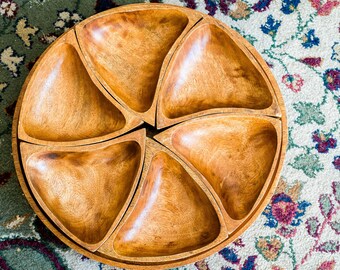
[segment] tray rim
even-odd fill
[[[259,203],[258,208],[248,219],[243,227],[238,230],[238,232],[220,243],[214,247],[204,252],[185,259],[180,259],[170,262],[143,264],[145,263],[137,263],[135,264],[117,259],[110,259],[103,254],[97,252],[93,253],[85,249],[71,240],[59,228],[58,229],[44,213],[36,201],[28,186],[27,180],[25,178],[21,162],[21,157],[18,146],[21,140],[18,137],[18,126],[21,107],[25,91],[21,91],[18,98],[13,119],[12,132],[12,151],[16,173],[22,190],[32,209],[48,229],[67,245],[78,252],[90,258],[104,263],[109,265],[134,269],[151,269],[183,266],[183,265],[203,259],[226,246],[232,242],[241,235],[244,231],[248,229],[259,216],[269,202],[274,193],[280,177],[280,173],[284,163],[288,141],[288,131],[286,111],[281,91],[274,91],[282,116],[278,118],[281,120],[281,147],[277,167],[274,173],[274,177],[272,181],[272,185],[268,188],[267,196],[264,197],[261,203]],[[167,4],[149,3],[139,3],[135,4],[126,5],[113,9],[116,14],[117,10],[123,12],[133,7],[135,10],[153,8],[157,7],[177,9],[187,9],[193,12],[199,12],[185,7]],[[48,50],[47,48],[40,56],[38,60],[25,80],[22,89],[26,88],[33,72],[36,68],[44,55]],[[259,58],[255,57],[261,66],[265,65],[265,62],[256,50],[250,43],[246,41],[247,48],[254,56],[254,52],[260,56]],[[274,77],[269,71],[270,77],[270,82],[275,85],[277,90],[280,90]],[[111,13],[112,9],[87,18],[86,20],[100,15],[101,16]],[[223,27],[229,29],[230,27],[219,21],[218,22]],[[64,35],[63,33],[57,40],[61,39]],[[263,114],[254,114],[260,116]],[[74,26],[70,30],[74,30]]]

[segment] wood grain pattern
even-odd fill
[[[141,181],[135,199],[116,232],[103,245],[99,250],[107,255],[113,255],[125,260],[138,261],[150,261],[155,256],[158,261],[176,259],[179,255],[183,258],[208,248],[215,244],[216,240],[225,239],[227,235],[221,213],[217,208],[215,202],[202,183],[200,178],[196,175],[180,160],[169,151],[151,139],[146,140],[146,157]]]
[[[158,81],[160,76],[163,63],[167,62],[165,58],[169,53],[172,46],[185,30],[198,20],[192,14],[189,18],[182,10],[172,9],[157,9],[153,10],[137,10],[134,12],[126,12],[114,13],[94,19],[89,22],[77,26],[77,33],[79,37],[80,45],[89,64],[111,94],[118,100],[137,113],[147,122],[154,125],[155,106],[152,107],[156,100],[155,96]]]
[[[39,59],[25,82],[17,104],[13,125],[13,154],[20,184],[31,206],[47,227],[66,244],[88,257],[111,265],[132,269],[156,269],[174,267],[202,259],[230,243],[246,230],[263,210],[275,189],[283,162],[287,140],[286,114],[279,88],[266,63],[249,43],[237,33],[213,18],[192,10],[164,4],[137,4],[115,8],[88,18],[60,37]],[[148,126],[148,137],[158,133],[157,129],[176,124],[155,137],[167,147],[147,138],[145,151],[145,130],[128,133],[144,121],[155,127]]]
[[[171,61],[165,75],[159,96],[157,115],[157,127],[162,128],[198,116],[219,112],[233,112],[235,108],[250,112],[255,110],[263,114],[276,115],[280,114],[275,96],[267,76],[245,48],[234,40],[225,30],[206,17],[182,40]]]
[[[91,251],[95,251],[105,240],[113,230],[127,207],[138,181],[144,159],[145,135],[145,130],[140,130],[120,139],[106,142],[102,144],[85,147],[53,147],[39,146],[26,143],[20,144],[23,162],[28,182],[39,204],[55,223],[70,237]]]
[[[104,140],[120,134],[141,124],[142,121],[125,110],[106,93],[101,91],[97,84],[94,83],[82,61],[73,31],[71,31],[55,43],[42,58],[40,64],[40,68],[33,72],[32,77],[25,90],[25,94],[21,114],[19,130],[19,137],[24,140],[36,143],[51,142],[46,144],[59,144],[64,142],[65,145],[75,145],[85,143],[89,143],[95,140]]]
[[[240,220],[246,217],[249,213],[257,200],[261,199],[260,193],[265,183],[271,180],[273,172],[276,170],[276,164],[281,144],[281,122],[271,118],[240,115],[225,115],[217,114],[188,121],[169,129],[154,137],[159,141],[176,153],[186,161],[194,166],[207,180],[220,199],[229,217],[235,220]]]

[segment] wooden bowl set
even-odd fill
[[[88,257],[115,266],[144,269],[173,267],[196,261],[216,252],[237,238],[261,213],[273,194],[283,162],[287,138],[285,109],[279,89],[265,62],[251,45],[241,36],[219,21],[193,10],[164,4],[136,4],[117,8],[98,14],[83,21],[56,40],[41,56],[27,78],[18,101],[13,126],[13,153],[17,172],[22,189],[30,204],[38,216],[51,231],[67,245]]]

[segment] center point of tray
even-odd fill
[[[160,129],[156,129],[158,128],[154,126],[147,123],[143,123],[142,125],[137,128],[139,129],[141,129],[145,128],[146,130],[146,136],[150,138],[152,138],[165,130],[167,128]]]

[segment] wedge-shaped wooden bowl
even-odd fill
[[[53,43],[40,58],[27,78],[18,101],[13,124],[13,154],[20,183],[26,197],[36,213],[51,231],[65,243],[88,257],[105,263],[128,268],[168,268],[199,260],[226,246],[242,233],[264,209],[275,189],[283,162],[287,140],[286,114],[279,89],[265,62],[247,41],[223,24],[208,16],[189,9],[164,4],[136,4],[113,9],[88,18],[66,33]]]
[[[221,212],[214,199],[202,181],[202,177],[196,174],[181,160],[170,151],[153,140],[146,138],[146,155],[143,172],[137,192],[130,207],[116,231],[98,251],[110,256],[126,261],[145,263],[146,262],[166,262],[191,257],[193,252],[200,253],[213,247],[218,243],[227,238],[226,226]]]
[[[101,245],[115,228],[128,206],[137,185],[144,159],[145,141],[145,130],[140,130],[120,138],[95,145],[80,147],[64,147],[33,145],[25,142],[20,143],[20,147],[23,165],[29,186],[38,202],[51,219],[72,239],[89,250],[94,251]]]
[[[159,90],[159,78],[161,78],[178,43],[186,34],[202,17],[200,13],[185,9],[174,8],[164,5],[149,9],[142,5],[134,7],[133,13],[127,8],[122,8],[99,14],[82,22],[75,27],[79,40],[79,44],[90,67],[111,95],[126,107],[131,109],[145,121],[153,125],[155,124],[156,103]]]
[[[163,128],[194,117],[221,112],[246,112],[281,117],[281,113],[275,93],[276,84],[266,64],[251,46],[240,36],[210,17],[205,17],[193,28],[181,42],[173,56],[164,77],[158,101],[157,120],[157,128]]]
[[[229,232],[234,231],[247,217],[251,211],[261,201],[267,190],[276,171],[282,142],[281,121],[275,118],[242,114],[216,114],[191,120],[175,126],[154,137],[175,153],[190,166],[199,172],[206,179],[206,183],[220,203],[228,223],[227,227]]]
[[[39,60],[39,64],[34,67],[25,83],[22,91],[25,92],[22,103],[18,129],[18,135],[19,139],[34,143],[50,145],[74,145],[89,144],[95,141],[102,141],[120,135],[142,123],[139,118],[129,113],[105,91],[84,62],[83,56],[78,45],[74,30],[72,29],[61,37],[49,47]]]

